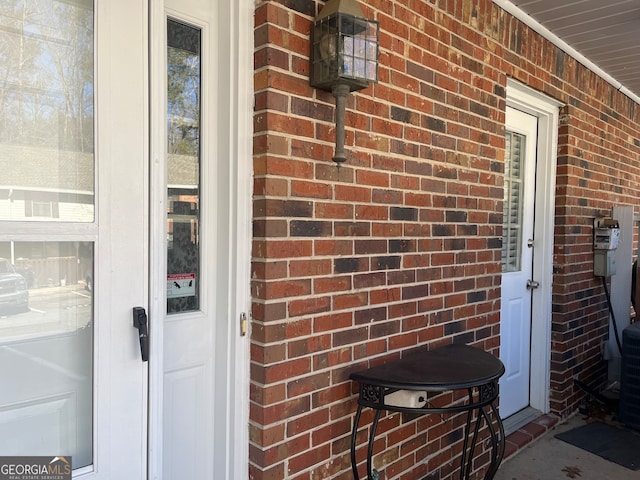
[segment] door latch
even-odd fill
[[[240,316],[240,334],[242,337],[246,336],[248,326],[247,317],[246,313],[242,312]]]
[[[148,334],[147,317],[145,309],[142,307],[133,307],[133,326],[138,329],[140,348],[142,361],[144,362],[148,361],[149,351],[149,341]]]
[[[527,290],[535,289],[539,288],[540,285],[539,282],[529,279],[527,282],[526,286]]]

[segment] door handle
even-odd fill
[[[540,285],[539,282],[529,279],[527,282],[526,286],[527,290],[535,289],[539,288]]]
[[[144,362],[148,361],[149,349],[149,341],[148,334],[147,317],[145,309],[142,307],[133,307],[133,326],[138,329],[140,348],[142,360]]]

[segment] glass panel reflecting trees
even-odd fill
[[[0,190],[0,386],[0,455],[72,455],[74,469],[93,463],[93,320],[94,316],[93,293],[94,235],[74,235],[75,241],[51,240],[48,225],[57,224],[57,233],[64,238],[67,230],[76,232],[77,223],[94,223],[94,13],[92,0],[3,0],[0,4]],[[32,222],[29,230],[29,241],[20,241],[27,222]],[[1,237],[9,226],[13,234],[11,239]]]
[[[41,0],[3,0],[0,4],[0,172],[0,220],[93,222],[94,167],[93,3],[86,0],[63,1]]]
[[[201,93],[201,33],[199,29],[174,20],[167,21],[168,114],[167,122],[168,142],[168,198],[167,313],[177,313],[198,310],[200,293],[200,219]]]

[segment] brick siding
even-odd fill
[[[601,347],[608,334],[608,317],[602,285],[593,277],[592,220],[618,203],[636,205],[640,174],[640,135],[638,105],[488,0],[361,0],[366,15],[380,21],[380,82],[347,97],[346,162],[339,170],[331,160],[334,148],[334,99],[330,93],[309,87],[309,35],[312,19],[325,2],[310,0],[256,1],[255,28],[254,205],[249,473],[252,480],[295,480],[351,479],[349,444],[357,393],[348,376],[350,372],[399,357],[401,353],[420,346],[467,342],[498,355],[499,341],[504,140],[507,77],[513,78],[564,103],[560,118],[555,219],[551,379],[551,409],[561,417],[574,412],[584,396],[572,382],[577,378],[594,387],[606,380]],[[375,446],[374,464],[383,479],[449,479],[455,473],[455,452],[460,449],[463,422],[460,416],[441,418],[388,414],[382,417]],[[365,428],[358,435],[358,460],[364,461]],[[480,451],[475,466],[477,475],[487,463],[488,454]],[[361,424],[372,420],[366,412]]]

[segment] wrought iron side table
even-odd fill
[[[367,474],[369,480],[376,480],[380,475],[372,466],[373,447],[378,422],[383,410],[416,414],[446,414],[467,412],[460,468],[460,478],[464,480],[470,477],[475,448],[483,421],[487,425],[491,450],[491,461],[484,480],[492,480],[504,455],[505,439],[503,426],[495,404],[499,391],[498,380],[505,372],[504,366],[498,358],[480,349],[465,345],[448,345],[434,350],[413,353],[396,361],[352,373],[349,377],[360,384],[357,410],[351,437],[351,460],[354,479],[359,480],[356,457],[356,437],[363,408],[368,407],[375,410],[368,443],[367,456]],[[466,398],[445,407],[435,407],[430,404],[427,397],[433,394],[457,390],[466,391]]]

